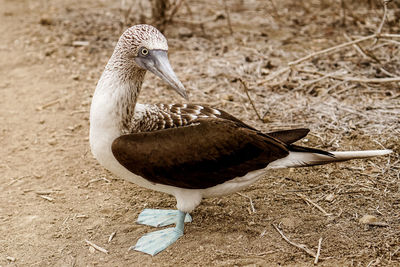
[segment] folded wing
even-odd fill
[[[271,162],[287,156],[289,152],[286,144],[273,137],[263,134],[258,131],[246,127],[234,121],[215,118],[198,119],[189,126],[173,128],[155,131],[129,134],[121,136],[112,143],[112,151],[119,163],[132,172],[152,182],[184,188],[198,189],[211,187],[244,175],[251,171],[264,168]]]

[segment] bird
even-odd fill
[[[393,151],[387,149],[379,150],[331,152],[293,144],[308,135],[309,129],[302,128],[264,133],[222,110],[204,105],[187,103],[165,104],[146,104],[137,102],[147,70],[162,79],[166,84],[188,101],[187,91],[174,72],[168,59],[168,45],[165,36],[152,25],[140,24],[126,29],[120,37],[110,58],[98,82],[92,98],[90,113],[90,145],[92,154],[103,167],[115,175],[143,187],[171,195],[176,198],[177,210],[153,209],[145,209],[139,214],[137,223],[157,227],[176,224],[176,226],[148,233],[141,237],[131,249],[154,255],[164,250],[184,234],[184,224],[192,220],[189,214],[199,205],[203,198],[217,197],[234,193],[247,187],[263,177],[271,169],[312,166],[355,159],[386,155]]]

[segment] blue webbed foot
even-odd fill
[[[138,220],[137,218],[137,223],[145,225],[147,225],[155,227],[161,227],[177,223],[180,211],[176,210],[151,209],[144,209],[139,215]],[[191,216],[187,213],[184,222],[191,222],[192,220]]]
[[[149,220],[152,224],[148,224],[154,226],[167,225],[172,223],[176,223],[176,226],[173,228],[169,228],[149,233],[140,238],[136,244],[136,245],[130,248],[139,251],[149,254],[153,256],[162,251],[172,244],[183,235],[184,229],[184,223],[188,218],[191,222],[191,216],[187,217],[186,213],[179,211],[175,211],[173,216],[171,214],[167,215],[168,219],[160,220],[151,220],[149,216],[154,210],[144,210],[141,214],[145,213],[146,225]],[[167,211],[161,209],[162,213],[166,213]],[[170,217],[174,217],[173,219],[168,218]],[[140,215],[138,220],[139,222]]]
[[[136,245],[131,248],[132,249],[143,252],[149,254],[153,256],[158,253],[162,251],[166,248],[172,244],[184,234],[180,231],[174,228],[167,228],[159,231],[151,232],[141,237],[136,244]]]

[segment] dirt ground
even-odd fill
[[[130,25],[145,21],[150,12],[146,1],[56,1],[0,0],[0,226],[0,266],[312,266],[315,258],[283,240],[273,225],[277,225],[289,239],[316,251],[322,237],[319,266],[400,266],[400,190],[399,135],[400,101],[399,82],[380,82],[350,81],[331,77],[344,70],[347,76],[372,79],[400,77],[399,38],[363,42],[364,51],[351,46],[310,59],[271,79],[271,75],[292,61],[316,51],[346,42],[345,32],[353,39],[372,34],[377,30],[383,14],[382,6],[368,6],[367,1],[351,2],[342,10],[339,1],[309,1],[306,5],[298,1],[227,0],[228,14],[221,0],[211,5],[205,1],[185,1],[164,33],[169,40],[171,65],[189,91],[193,102],[204,103],[223,109],[264,131],[308,126],[313,131],[302,144],[332,150],[379,149],[383,147],[395,150],[390,156],[304,169],[272,171],[262,180],[238,194],[204,201],[192,214],[193,222],[186,225],[185,235],[165,251],[154,257],[128,250],[144,234],[154,229],[134,223],[142,208],[175,208],[175,200],[169,196],[141,188],[117,178],[106,171],[93,159],[88,145],[89,111],[92,92],[121,32]],[[184,102],[179,96],[171,91],[155,76],[148,74],[139,102]],[[382,33],[400,33],[400,10],[394,4],[389,6],[388,18],[383,28]],[[250,94],[264,121],[258,120],[238,78],[247,81]],[[359,221],[365,215],[373,215],[381,226],[364,224]],[[108,250],[108,254],[93,249],[84,240],[90,241]],[[227,13],[231,22],[232,34],[227,23]],[[109,243],[109,235],[117,233]]]

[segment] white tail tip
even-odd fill
[[[347,160],[361,158],[365,158],[377,156],[381,156],[389,154],[393,152],[392,150],[368,150],[364,151],[349,151],[329,152],[331,153],[335,156],[336,160]]]
[[[365,151],[350,151],[330,152],[333,156],[326,155],[317,153],[307,152],[295,152],[291,151],[288,156],[285,157],[272,162],[268,166],[268,168],[279,168],[302,167],[318,165],[326,164],[334,162],[346,161],[346,160],[366,158],[377,156],[381,156],[392,153],[392,150],[367,150]]]

